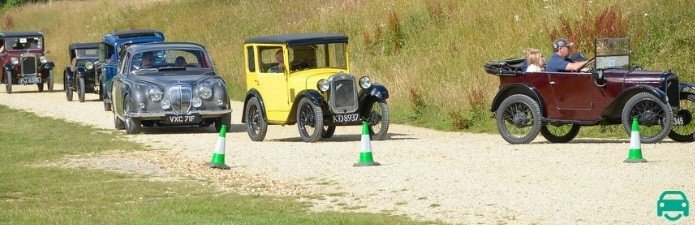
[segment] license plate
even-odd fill
[[[360,118],[358,113],[354,113],[350,114],[347,114],[333,115],[333,122],[336,123],[348,123],[355,122],[359,121]]]
[[[166,116],[166,117],[165,121],[170,124],[186,124],[199,123],[200,121],[200,116],[198,115],[174,115],[170,116]]]
[[[20,78],[19,82],[20,84],[35,83],[40,83],[40,78],[38,77],[27,77],[23,78]]]

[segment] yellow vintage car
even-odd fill
[[[386,101],[389,97],[388,90],[382,85],[375,83],[365,75],[358,80],[350,73],[348,63],[348,37],[342,34],[312,33],[252,37],[245,40],[244,48],[247,94],[245,98],[242,122],[246,124],[249,137],[254,141],[261,141],[265,138],[268,125],[292,125],[296,123],[301,137],[305,142],[315,142],[323,138],[329,138],[333,136],[336,126],[361,125],[363,120],[369,123],[372,139],[381,140],[386,138],[389,125],[389,113]]]

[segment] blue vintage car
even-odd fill
[[[98,76],[101,81],[101,88],[103,96],[104,110],[109,111],[111,110],[112,99],[110,95],[112,87],[112,79],[118,72],[118,63],[120,58],[120,54],[124,49],[133,44],[157,42],[162,42],[166,39],[162,32],[154,30],[128,30],[126,31],[120,31],[107,34],[103,37],[102,41],[99,45],[99,60],[97,64],[97,68]]]
[[[229,126],[232,111],[224,80],[217,74],[210,57],[205,48],[197,43],[152,43],[132,45],[122,52],[122,62],[119,66],[118,73],[113,79],[113,90],[111,91],[115,129],[125,129],[126,134],[135,134],[140,132],[141,126],[150,127],[173,126],[209,126],[214,124],[219,133],[224,124]]]

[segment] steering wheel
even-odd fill
[[[586,63],[579,68],[578,71],[582,71],[584,69],[589,65],[594,63],[596,58],[594,57],[592,58],[586,61],[588,62]]]

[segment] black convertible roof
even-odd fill
[[[120,38],[139,37],[144,36],[157,36],[162,37],[164,36],[162,32],[161,31],[153,30],[128,30],[124,31],[118,31],[111,33],[112,35],[117,37]]]
[[[94,49],[98,48],[99,44],[98,42],[94,42],[90,43],[74,43],[69,45],[69,49],[71,50],[78,49]]]
[[[279,44],[296,45],[320,44],[333,43],[348,43],[348,36],[342,34],[326,33],[307,33],[305,34],[288,34],[284,35],[264,36],[253,37],[246,39],[245,43]]]
[[[17,37],[36,36],[43,36],[43,33],[39,31],[14,31],[10,32],[0,32],[0,37],[4,38],[7,37]]]

